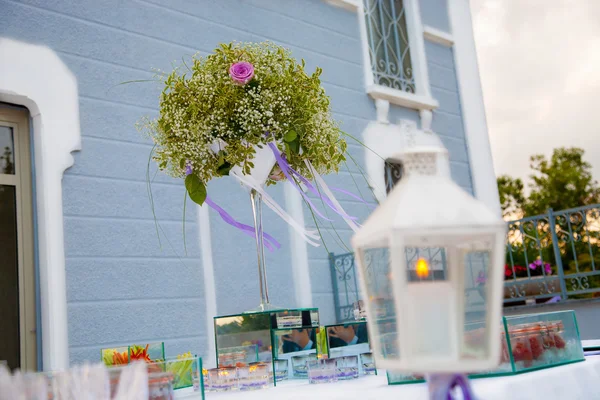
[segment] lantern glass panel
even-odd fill
[[[489,357],[489,328],[487,315],[488,305],[488,292],[486,289],[491,258],[491,251],[485,250],[479,245],[480,250],[467,252],[463,253],[464,267],[464,334],[460,349],[460,357],[466,359],[485,359]]]
[[[456,306],[454,300],[456,296],[455,289],[450,279],[454,271],[449,271],[449,247],[437,246],[408,246],[403,249],[406,260],[406,287],[402,289],[402,303],[403,307],[401,311],[404,315],[400,316],[403,324],[419,334],[410,335],[411,343],[408,347],[406,356],[411,358],[434,357],[452,357],[454,348],[448,339],[453,336],[449,333],[453,326],[452,320]],[[446,243],[436,237],[435,243]]]
[[[371,340],[374,341],[373,347],[377,357],[382,359],[393,358],[399,358],[399,351],[397,327],[397,318],[394,300],[394,296],[391,278],[390,259],[390,253],[388,248],[370,248],[362,251],[362,273],[366,286],[367,306],[369,310],[369,319],[371,323]]]

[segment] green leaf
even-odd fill
[[[218,167],[217,171],[221,176],[225,176],[229,175],[230,169],[231,171],[232,166],[229,162],[225,161]]]
[[[185,166],[185,159],[181,159],[180,162],[180,167],[182,170]]]
[[[289,144],[287,143],[285,143],[285,154],[287,159],[289,160],[291,156],[291,149]]]
[[[196,175],[191,174],[186,177],[185,182],[185,186],[190,197],[196,204],[202,205],[207,197],[207,191],[205,186]]]
[[[296,139],[292,141],[287,143],[288,144],[291,151],[296,154],[299,154],[300,146],[300,142],[298,138],[296,138]]]
[[[283,140],[286,142],[293,142],[298,136],[295,130],[290,130],[284,135]]]

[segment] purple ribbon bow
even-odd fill
[[[302,182],[306,186],[308,190],[323,201],[331,209],[342,217],[352,220],[356,220],[357,218],[348,215],[344,212],[338,209],[328,197],[322,194],[311,184],[309,180],[293,169],[287,162],[287,161],[273,142],[269,142],[268,145],[272,151],[280,168],[288,180],[295,187],[310,206],[320,217],[328,221],[333,221],[320,213],[306,194],[298,185],[292,175]]]
[[[461,374],[435,374],[428,377],[428,382],[430,397],[431,400],[453,400],[454,398],[452,393],[455,388],[460,387],[464,400],[476,400],[467,378]]]

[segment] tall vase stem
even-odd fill
[[[259,282],[260,294],[260,302],[259,309],[263,311],[269,308],[270,304],[269,299],[266,268],[265,263],[263,236],[262,213],[262,196],[254,190],[251,190],[250,195],[253,213],[256,238]]]

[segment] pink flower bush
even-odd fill
[[[247,62],[239,62],[232,64],[229,70],[229,75],[236,83],[240,85],[244,85],[248,83],[254,76],[254,67],[251,63]]]
[[[538,259],[533,262],[529,264],[529,268],[533,270],[535,270],[539,267],[541,272],[542,264],[544,269],[545,275],[551,275],[552,273],[552,269],[550,264],[548,263],[543,263],[541,259]]]

